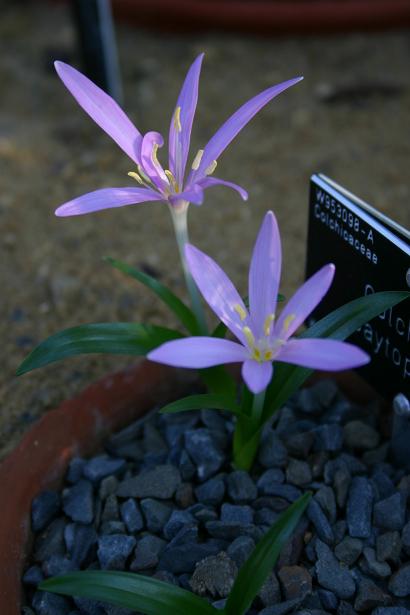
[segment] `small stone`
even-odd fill
[[[102,523],[99,530],[101,535],[126,534],[126,528],[124,523],[120,521],[108,521],[103,523]]]
[[[269,430],[262,439],[259,449],[258,456],[258,460],[261,465],[266,468],[281,467],[285,467],[287,460],[287,451],[282,442],[273,430]]]
[[[314,434],[310,431],[306,431],[299,433],[291,434],[285,441],[285,445],[289,454],[305,459],[308,455],[313,445],[315,439]]]
[[[290,502],[292,502],[296,500],[300,497],[301,493],[300,489],[292,485],[285,484],[279,483],[270,483],[264,485],[264,494],[267,495],[275,496],[286,499]]]
[[[153,499],[149,498],[141,500],[140,505],[146,521],[146,525],[149,531],[156,533],[161,532],[164,526],[170,517],[172,510],[168,505]]]
[[[345,467],[341,467],[335,471],[333,482],[336,495],[336,500],[339,507],[343,509],[345,506],[348,493],[352,478],[349,470]]]
[[[396,492],[396,493],[387,498],[376,503],[374,507],[374,523],[376,527],[389,530],[401,530],[405,523],[405,502],[400,492]]]
[[[83,472],[84,477],[94,483],[97,483],[107,476],[119,474],[124,470],[125,470],[126,464],[125,460],[116,458],[104,454],[93,458],[84,465]]]
[[[337,512],[335,495],[333,490],[330,486],[323,485],[315,494],[314,498],[320,505],[322,509],[326,514],[330,522],[331,523],[335,523],[337,516]]]
[[[318,502],[314,499],[311,499],[307,508],[306,512],[307,518],[312,522],[319,537],[322,541],[329,545],[334,544],[334,536],[333,531],[326,516]]]
[[[285,476],[282,470],[277,468],[273,468],[265,471],[260,477],[257,482],[258,491],[262,494],[266,494],[264,489],[267,487],[269,491],[269,485],[272,483],[283,483],[285,479]]]
[[[312,480],[312,475],[311,470],[309,464],[305,461],[294,459],[290,459],[286,471],[286,476],[287,482],[291,483],[297,486],[303,486],[309,484]]]
[[[391,597],[386,594],[374,583],[368,579],[362,579],[359,583],[358,593],[354,605],[355,611],[367,611],[374,608],[391,604]]]
[[[45,528],[55,516],[56,516],[60,509],[60,498],[59,494],[53,491],[44,491],[34,498],[32,502],[31,512],[32,526],[33,532],[38,532]]]
[[[23,583],[30,585],[36,586],[44,580],[44,574],[39,566],[34,565],[29,568],[23,575]]]
[[[153,573],[152,578],[168,583],[172,585],[179,586],[179,584],[178,580],[175,575],[167,571],[163,570],[164,571],[157,571],[154,575]]]
[[[96,550],[97,542],[98,538],[95,529],[90,525],[74,524],[67,526],[66,535],[65,533],[68,553],[71,559],[78,567],[88,565],[94,557]],[[68,545],[67,536],[67,532],[68,528],[71,528],[72,534],[72,543]]]
[[[228,475],[227,480],[227,489],[230,499],[237,504],[244,504],[257,498],[257,488],[254,482],[246,471],[237,470]]]
[[[281,599],[281,594],[279,582],[274,572],[272,572],[268,577],[264,583],[259,591],[258,596],[264,608],[270,606],[277,604]]]
[[[380,437],[377,431],[369,425],[359,420],[352,420],[345,425],[343,429],[345,444],[350,448],[362,451],[373,449],[377,447],[379,443]]]
[[[178,467],[183,481],[187,481],[191,480],[194,476],[196,472],[196,467],[189,456],[185,449],[183,449],[180,458]]]
[[[168,445],[159,431],[152,422],[149,421],[143,424],[143,443],[144,449],[147,454],[152,452],[156,454],[161,453],[168,453]]]
[[[356,588],[354,580],[351,574],[348,570],[341,567],[339,563],[327,545],[320,540],[316,540],[316,550],[318,559],[315,565],[316,572],[319,582],[322,587],[331,591],[337,596],[342,599],[347,599],[353,596]]]
[[[188,511],[200,522],[205,523],[209,521],[214,521],[218,518],[218,514],[212,506],[207,506],[201,503],[197,503],[190,507],[189,507]]]
[[[106,611],[104,607],[102,602],[86,598],[75,596],[73,599],[75,604],[80,611],[81,615],[106,615]]]
[[[156,536],[147,534],[138,541],[135,551],[135,556],[130,566],[130,569],[135,572],[152,568],[158,565],[160,555],[167,544],[165,541]]]
[[[337,615],[357,615],[357,613],[351,604],[347,602],[342,600],[339,604],[337,611]]]
[[[260,611],[258,615],[286,615],[292,612],[300,605],[301,601],[300,599],[295,599],[293,600],[285,601],[275,605],[266,607]]]
[[[134,537],[120,534],[115,535],[105,535],[100,537],[98,541],[98,548],[97,555],[102,569],[123,570],[125,569],[126,562],[136,544],[136,540]]]
[[[174,574],[191,573],[194,568],[196,563],[211,555],[216,555],[223,547],[227,543],[217,540],[210,540],[204,543],[187,543],[174,547],[167,546],[162,553],[158,566],[158,570],[168,570]]]
[[[57,615],[68,615],[72,609],[68,600],[61,596],[47,592],[37,591],[33,598],[32,603],[37,615]]]
[[[185,431],[185,447],[191,458],[197,467],[197,473],[199,480],[204,481],[214,475],[221,467],[225,459],[223,452],[213,439],[210,430],[205,428]]]
[[[298,396],[297,404],[301,411],[313,415],[318,415],[322,413],[322,406],[320,402],[314,393],[313,388],[304,388],[299,391]]]
[[[394,564],[398,563],[402,547],[402,541],[398,531],[390,531],[378,536],[376,542],[377,559],[381,562],[387,561]]]
[[[168,499],[173,497],[177,488],[181,482],[181,477],[178,469],[172,465],[165,464],[143,470],[137,476],[123,480],[118,487],[117,495],[121,497],[147,498]]]
[[[102,479],[100,484],[98,493],[101,500],[105,500],[109,495],[114,495],[116,494],[119,482],[117,478],[113,475],[110,475]]]
[[[40,562],[45,561],[54,554],[59,555],[65,555],[65,546],[64,535],[66,524],[65,519],[58,518],[53,521],[50,524],[36,539],[35,543],[34,556],[35,561]]]
[[[119,520],[119,509],[118,500],[115,495],[109,495],[106,500],[104,506],[101,517],[101,522],[110,521],[114,521]]]
[[[163,529],[163,533],[165,538],[169,541],[173,539],[177,534],[181,528],[187,525],[195,523],[195,520],[192,514],[187,511],[174,510],[171,514]]]
[[[249,536],[239,536],[228,546],[227,553],[232,560],[235,562],[239,569],[245,562],[254,550],[255,546],[255,541]]]
[[[83,476],[83,469],[86,463],[86,460],[80,457],[73,457],[70,462],[68,468],[66,475],[66,481],[73,484],[79,481]]]
[[[382,471],[377,471],[372,477],[372,482],[375,488],[375,491],[378,497],[376,498],[379,500],[387,498],[395,493],[396,490],[394,484],[391,479],[386,473]]]
[[[206,481],[200,485],[195,489],[195,494],[198,501],[205,504],[217,506],[222,503],[225,493],[225,485],[224,480],[220,477],[215,477]]]
[[[66,557],[59,555],[52,555],[49,559],[44,561],[42,567],[44,573],[46,577],[56,576],[61,575],[78,569],[75,563]]]
[[[373,502],[373,491],[371,483],[367,478],[361,477],[354,477],[350,487],[347,505],[346,517],[348,526],[348,530],[351,537],[364,538],[370,537],[371,533],[372,510]]]
[[[235,562],[223,551],[215,556],[210,556],[202,560],[196,566],[190,582],[191,587],[193,592],[201,596],[209,595],[214,598],[226,598],[232,588],[238,572]]]
[[[175,502],[177,506],[183,509],[187,508],[193,504],[195,500],[193,488],[192,484],[187,482],[183,482],[178,486],[174,496]]]
[[[317,427],[313,430],[315,438],[314,446],[314,450],[317,451],[336,452],[341,450],[343,442],[343,431],[341,427],[335,423],[327,423]]]
[[[361,540],[357,538],[353,538],[347,535],[336,547],[334,552],[338,560],[347,566],[352,566],[357,560],[361,554],[363,549],[363,544]]]
[[[388,587],[390,592],[397,597],[405,597],[410,595],[410,564],[406,564],[399,569],[390,579]]]
[[[262,508],[255,511],[254,521],[256,525],[269,527],[273,525],[273,524],[277,519],[279,515],[274,511],[269,508]]]
[[[341,520],[336,521],[332,528],[334,533],[335,538],[335,542],[336,544],[342,541],[346,534],[347,530],[347,524],[345,520],[343,519],[339,519]]]
[[[320,588],[318,590],[318,594],[321,603],[324,608],[330,611],[334,611],[338,608],[339,600],[335,594],[331,591]]]
[[[410,615],[410,610],[404,607],[379,607],[372,611],[372,615]]]
[[[312,578],[308,571],[303,566],[286,566],[281,568],[278,574],[284,592],[285,600],[303,599],[312,592]]]
[[[408,556],[410,556],[410,520],[404,527],[402,533],[402,543],[403,549]]]
[[[307,530],[309,526],[309,522],[303,515],[292,534],[281,550],[280,556],[277,565],[279,569],[285,566],[290,566],[298,564],[305,544],[305,538]]]
[[[198,525],[195,523],[189,523],[182,526],[177,532],[169,544],[170,548],[181,545],[189,543],[189,544],[194,543],[198,541]]]
[[[228,503],[224,503],[221,508],[221,521],[225,524],[230,525],[234,525],[245,526],[253,523],[253,517],[254,513],[251,507],[246,505],[241,506],[237,505],[232,505]]]
[[[92,523],[94,516],[94,510],[93,487],[91,482],[82,478],[70,488],[63,491],[63,509],[66,515],[74,521],[86,524]]]
[[[136,502],[134,499],[130,498],[123,503],[120,508],[121,517],[127,528],[128,532],[133,533],[138,532],[142,530],[144,526],[144,521],[142,515]]]
[[[375,550],[370,547],[366,547],[363,551],[364,559],[361,563],[361,569],[366,573],[379,578],[385,578],[391,576],[391,569],[388,563],[382,562],[377,561],[376,556]]]
[[[339,390],[335,380],[330,378],[320,380],[311,387],[311,390],[314,397],[322,407],[326,408],[330,408],[331,406],[336,400],[339,394]]]

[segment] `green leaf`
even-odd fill
[[[108,571],[90,571],[75,572],[48,579],[39,585],[39,589],[66,595],[83,597],[106,602],[143,613],[147,615],[163,615],[167,613],[175,615],[215,615],[218,611],[204,600],[195,595],[172,584],[160,581],[149,577],[126,572]]]
[[[197,410],[205,408],[230,411],[235,414],[240,414],[240,409],[233,398],[231,397],[214,394],[200,394],[196,395],[191,395],[168,404],[161,409],[160,413],[177,413],[183,411]]]
[[[200,379],[201,378],[210,393],[218,395],[227,396],[233,398],[235,397],[237,388],[236,383],[233,377],[223,365],[216,366],[202,369],[199,370]]]
[[[301,334],[299,338],[329,338],[339,340],[344,340],[351,335],[360,327],[387,309],[410,297],[410,293],[405,291],[386,291],[376,293],[356,299],[335,310],[317,322]],[[275,367],[274,377],[267,390],[263,415],[263,421],[268,420],[276,410],[280,408],[288,399],[303,383],[314,370],[288,364],[278,363]]]
[[[155,278],[119,260],[109,257],[105,257],[104,260],[120,271],[132,277],[147,287],[152,291],[171,309],[192,336],[200,334],[199,327],[195,316],[191,309],[183,302],[171,291],[164,285]]]
[[[306,493],[290,506],[287,510],[282,513],[274,524],[257,545],[250,556],[240,570],[223,611],[224,615],[243,615],[249,608],[276,562],[282,549],[293,533],[310,500],[311,494]]]
[[[135,355],[144,355],[164,342],[183,337],[179,332],[162,327],[135,323],[96,323],[82,325],[64,330],[53,335],[38,345],[26,358],[19,367],[16,373],[20,375],[34,369],[65,358],[81,354],[100,353]]]

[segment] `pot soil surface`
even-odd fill
[[[231,416],[208,410],[171,415],[152,413],[108,438],[102,452],[90,459],[75,456],[70,463],[62,492],[46,491],[36,497],[32,506],[32,526],[35,533],[33,548],[23,579],[28,605],[24,614],[127,615],[130,611],[84,599],[72,599],[37,591],[36,586],[43,578],[78,569],[96,568],[134,571],[188,588],[216,605],[223,605],[240,566],[278,515],[306,490],[313,491],[313,498],[292,539],[286,545],[276,566],[254,602],[249,614],[276,615],[289,613],[346,615],[363,612],[378,615],[410,615],[410,517],[407,505],[410,493],[410,475],[391,464],[387,422],[376,401],[359,407],[342,396],[334,381],[324,380],[294,396],[279,413],[277,422],[266,427],[256,464],[250,473],[234,470],[229,463],[233,422]]]

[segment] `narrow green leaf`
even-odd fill
[[[410,297],[410,293],[405,291],[384,291],[356,299],[335,310],[317,322],[301,334],[300,338],[329,338],[339,340],[344,340],[351,335],[360,327],[384,311]],[[287,364],[275,364],[275,370],[273,379],[267,390],[263,417],[263,421],[268,420],[303,383],[314,370]]]
[[[53,335],[38,345],[26,358],[19,367],[16,373],[20,375],[34,369],[65,358],[81,354],[100,353],[135,355],[143,355],[165,342],[183,337],[179,332],[162,327],[135,323],[96,323],[82,325],[64,330]]]
[[[167,613],[175,615],[215,615],[218,611],[205,601],[194,594],[171,584],[154,579],[150,577],[125,572],[109,571],[90,571],[75,572],[48,579],[39,585],[39,589],[71,596],[77,596],[105,602],[144,613],[146,615],[163,615]]]
[[[191,309],[163,284],[153,277],[119,260],[109,257],[105,257],[104,260],[120,271],[132,277],[144,285],[152,291],[171,309],[181,322],[192,335],[198,335],[200,332],[198,324],[195,316]]]
[[[237,388],[236,383],[232,375],[227,370],[225,366],[221,365],[199,370],[200,379],[201,378],[210,393],[235,398]]]
[[[306,493],[284,511],[266,534],[258,543],[250,556],[240,570],[223,611],[224,615],[243,615],[250,607],[253,601],[276,562],[281,550],[293,533],[310,500],[311,494]]]
[[[214,394],[200,394],[196,395],[191,395],[168,404],[161,409],[160,413],[176,413],[185,411],[196,410],[205,408],[230,411],[235,414],[240,414],[240,409],[233,398],[231,397]]]

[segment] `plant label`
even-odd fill
[[[326,263],[333,262],[336,267],[335,279],[328,293],[313,314],[310,323],[349,301],[379,291],[396,290],[410,290],[410,232],[405,229],[322,174],[316,174],[311,177],[306,276],[310,276]],[[407,300],[389,309],[362,327],[348,339],[362,348],[371,355],[371,362],[357,371],[384,396],[389,398],[401,392],[410,399],[410,301]]]

